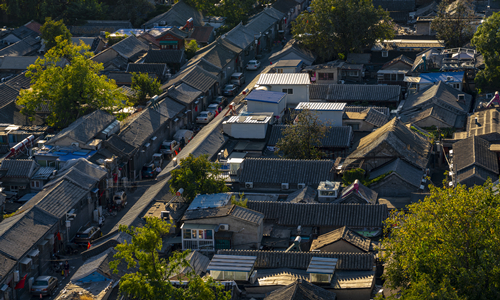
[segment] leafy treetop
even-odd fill
[[[486,19],[478,28],[472,40],[472,44],[477,48],[475,49],[483,55],[485,63],[485,69],[480,71],[476,76],[475,81],[481,89],[488,88],[497,88],[500,77],[500,12],[494,12],[491,16]]]
[[[131,88],[136,91],[136,99],[137,104],[144,105],[148,97],[152,97],[156,95],[161,95],[161,83],[155,78],[150,78],[147,73],[132,73],[132,81]]]
[[[46,51],[52,48],[57,45],[56,37],[61,36],[63,40],[67,40],[70,41],[72,36],[69,30],[64,24],[62,19],[58,21],[52,20],[52,18],[48,17],[45,22],[40,29],[41,33],[41,37],[45,44],[45,49]]]

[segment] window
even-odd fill
[[[334,73],[318,73],[318,80],[334,80]]]
[[[398,76],[398,81],[403,81],[404,79],[404,74],[398,74],[397,78]]]
[[[293,94],[293,89],[282,89],[282,92],[285,93],[289,94]]]
[[[397,79],[397,74],[391,74],[391,81],[396,81]]]
[[[204,239],[204,230],[198,230],[199,234],[198,232],[198,239]]]
[[[384,81],[390,81],[390,74],[384,74]]]
[[[357,77],[358,75],[358,71],[356,70],[351,70],[347,71],[347,76],[353,77]]]
[[[191,239],[191,229],[184,229],[184,239]]]
[[[353,123],[348,123],[345,125],[350,126],[351,126],[353,130],[359,130],[359,124]]]
[[[335,196],[335,192],[333,191],[320,191],[320,195],[323,196]]]
[[[283,73],[283,69],[276,69],[276,73]]]
[[[31,187],[34,188],[39,188],[40,186],[40,182],[38,181],[31,181]]]
[[[197,230],[192,230],[192,239],[196,239],[197,235]]]
[[[18,192],[19,190],[19,186],[15,186],[14,185],[10,186],[10,191],[14,192]]]
[[[452,84],[453,88],[458,89],[460,89],[460,83],[454,83]]]
[[[205,230],[205,239],[212,239],[213,237],[213,235],[212,230]]]
[[[387,50],[383,50],[382,53],[382,57],[388,57],[388,51]]]
[[[311,278],[311,282],[318,282],[329,283],[330,281],[331,275],[327,274],[322,274],[312,273],[310,274]]]

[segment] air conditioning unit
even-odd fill
[[[229,224],[220,224],[219,226],[219,230],[227,230],[225,231],[229,230]]]
[[[161,219],[163,220],[167,220],[171,218],[169,217],[170,211],[161,211]]]
[[[458,97],[458,101],[465,101],[465,94],[459,94]]]
[[[78,147],[79,147],[79,143],[75,142],[70,144],[73,146]]]
[[[26,186],[18,186],[19,190],[23,190],[26,189]]]
[[[300,189],[305,188],[306,184],[304,183],[298,183],[298,189]]]
[[[453,77],[451,76],[447,76],[446,79],[446,81],[453,81]]]
[[[246,182],[245,184],[245,188],[250,189],[254,188],[253,187],[253,182]]]
[[[281,189],[284,190],[288,190],[289,188],[289,183],[282,183],[281,185]]]

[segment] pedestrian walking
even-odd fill
[[[64,267],[64,270],[65,278],[69,276],[69,262],[66,260]]]

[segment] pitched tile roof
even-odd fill
[[[22,73],[5,82],[5,84],[19,91],[22,89],[26,89],[30,88],[31,84],[31,78],[25,76],[25,73]]]
[[[402,62],[406,64],[410,67],[412,67],[414,60],[413,60],[402,54],[403,55],[401,55],[386,63],[382,66],[382,70],[391,66],[392,65],[396,64],[398,62]]]
[[[441,81],[421,90],[417,93],[409,96],[406,100],[401,113],[404,114],[418,106],[420,107],[428,105],[438,105],[449,110],[451,109],[447,108],[451,106],[456,115],[460,112],[464,113],[468,113],[472,100],[472,96],[464,93]],[[465,101],[458,101],[458,95],[465,95]]]
[[[329,180],[333,180],[335,172],[331,172],[335,161],[329,160],[305,160],[285,159],[263,158],[245,158],[241,166],[240,182],[247,182],[271,184],[292,183],[304,183],[307,185],[318,185],[320,181]]]
[[[305,65],[310,65],[315,61],[316,57],[312,52],[306,49],[299,44],[299,42],[294,39],[289,40],[283,49],[279,51],[272,54],[269,58],[270,62],[276,62],[285,58],[290,59],[301,59]]]
[[[32,37],[27,37],[15,43],[0,50],[0,56],[24,56],[33,53],[37,50],[40,49],[41,45],[40,41],[35,39]]]
[[[160,77],[164,76],[167,73],[168,69],[167,64],[163,63],[164,64],[156,63],[129,63],[127,67],[126,72],[130,72],[130,73],[134,72],[139,73],[153,73]]]
[[[92,178],[98,181],[102,180],[108,173],[106,169],[88,161],[87,159],[83,158],[78,159],[69,161],[65,164],[63,168],[60,169],[58,173],[58,177],[64,175],[68,170],[75,169]]]
[[[424,170],[415,167],[401,159],[398,158],[371,171],[369,179],[374,179],[382,175],[390,173],[394,173],[398,174],[401,179],[418,188],[420,187],[422,179],[424,175]],[[373,185],[376,186],[376,184]]]
[[[186,221],[189,220],[226,217],[227,216],[232,216],[238,219],[252,223],[257,224],[261,224],[264,218],[264,215],[258,212],[245,208],[235,205],[231,205],[222,207],[191,210],[186,211],[182,220]]]
[[[54,182],[54,184],[46,188],[40,192],[30,200],[30,204],[36,204],[36,207],[53,216],[59,219],[63,217],[77,203],[82,199],[87,200],[88,190],[84,189],[78,184],[76,184],[74,179],[70,179],[69,176]]]
[[[144,63],[164,63],[168,64],[177,63],[182,63],[184,56],[184,51],[182,50],[167,50],[169,51],[161,50],[154,50],[154,49],[148,51],[144,61]]]
[[[255,34],[265,34],[266,30],[269,30],[271,26],[272,26],[279,21],[279,17],[274,17],[262,11],[251,19],[248,24],[244,25],[249,31],[254,33]]]
[[[38,58],[38,56],[6,56],[8,57],[4,57],[2,63],[1,61],[0,70],[7,71],[17,72],[18,71],[23,71],[27,70],[29,66],[35,63]]]
[[[274,220],[278,225],[293,226],[336,226],[365,227],[382,227],[384,222],[387,217],[387,205],[381,205],[340,204],[329,204],[323,203],[314,204],[310,203],[306,204],[300,203],[276,202],[261,201],[247,201],[247,208],[263,213],[266,220]]]
[[[316,189],[306,185],[305,187],[294,192],[288,195],[286,199],[286,202],[295,203],[317,203],[317,201],[315,200],[317,192]]]
[[[290,9],[294,8],[299,4],[294,0],[278,0],[271,6],[274,8],[283,13],[287,13],[290,12]]]
[[[181,83],[181,84],[175,87],[168,90],[168,96],[187,105],[188,105],[195,101],[202,93],[202,92],[184,83]]]
[[[397,85],[371,85],[349,84],[331,84],[327,85],[315,84],[309,86],[310,94],[310,99],[319,99],[327,101],[365,101],[388,102],[399,102],[401,91],[401,87]]]
[[[363,237],[345,226],[332,231],[325,234],[319,235],[316,239],[312,241],[310,251],[316,250],[340,240],[343,240],[356,247],[366,252],[370,252],[371,243],[371,239]]]
[[[46,122],[39,116],[35,114],[33,122],[30,120],[28,116],[23,115],[20,111],[20,107],[15,105],[14,100],[9,104],[2,107],[1,101],[2,97],[1,91],[3,91],[0,84],[0,120],[8,124],[25,125],[42,125]]]
[[[455,127],[455,125],[460,125],[456,127],[462,127],[462,125],[457,124],[457,114],[439,106],[434,106],[428,108],[424,110],[413,112],[405,115],[401,115],[401,116],[405,123],[416,123],[425,119],[432,118],[437,120],[444,124],[448,127]]]
[[[473,136],[457,142],[453,144],[454,156],[453,163],[457,171],[459,172],[473,165],[477,166],[494,173],[498,174],[499,171],[497,154],[489,150],[490,144],[489,142],[482,138],[477,136]]]
[[[19,94],[19,91],[5,84],[0,84],[0,108],[2,108],[14,102]]]
[[[35,38],[37,36],[41,34],[40,29],[41,25],[35,21],[31,21],[26,24],[15,29],[12,33],[13,34],[19,38],[22,39],[29,37]]]
[[[197,51],[195,56],[187,63],[186,67],[192,66],[192,65],[198,63],[196,62],[202,58],[211,64],[219,68],[223,68],[227,66],[232,60],[234,60],[241,51],[241,48],[234,48],[235,46],[230,44],[219,38],[218,39],[206,46]]]
[[[51,176],[54,170],[56,170],[56,168],[54,167],[40,167],[31,178],[31,179],[46,180]]]
[[[171,86],[181,82],[185,83],[190,86],[203,92],[207,92],[214,84],[218,82],[218,78],[202,68],[198,66],[192,66],[180,72],[172,79],[164,85],[162,87],[163,90]]]
[[[485,110],[476,112],[469,117],[467,121],[467,136],[483,136],[493,134],[500,134],[500,113],[497,109],[494,108]],[[475,121],[477,117],[477,122]]]
[[[320,299],[325,300],[336,300],[336,295],[334,292],[328,291],[305,280],[301,280],[286,286],[285,286],[273,291],[263,299],[266,300],[316,300]]]
[[[244,49],[245,49],[253,43],[255,39],[253,33],[248,30],[242,23],[239,23],[238,25],[222,36],[223,39],[235,45]]]
[[[0,253],[0,278],[5,278],[10,272],[15,265],[16,265],[16,261]]]
[[[130,36],[126,38],[113,45],[107,49],[112,49],[118,52],[122,56],[127,58],[131,61],[135,61],[140,55],[146,53],[149,49],[149,47],[134,36]]]
[[[32,174],[35,170],[38,165],[34,160],[30,159],[6,159],[1,162],[0,166],[0,170],[8,170],[4,176],[4,177],[9,178],[30,178]]]
[[[219,250],[216,254],[223,255],[234,255],[257,256],[254,267],[256,269],[267,269],[282,268],[301,269],[306,270],[308,267],[310,262],[313,257],[333,258],[338,258],[336,270],[372,270],[374,263],[374,255],[369,253],[340,253],[318,252],[290,252],[274,251],[252,250]]]
[[[413,131],[404,125],[401,121],[394,117],[393,119],[380,128],[363,138],[354,146],[355,150],[349,155],[344,163],[345,167],[366,156],[369,156],[372,151],[377,151],[377,148],[384,143],[390,145],[397,154],[408,162],[422,169],[427,167],[431,145],[427,138]]]
[[[372,109],[376,110],[381,113],[382,113],[388,117],[389,117],[390,113],[389,108],[387,107],[368,106],[367,106],[345,106],[344,111],[347,112],[361,112],[371,108]]]
[[[370,63],[371,55],[370,53],[349,53],[347,56],[346,62],[348,63],[363,64],[368,64]]]
[[[195,40],[200,43],[208,43],[214,31],[214,27],[210,26],[195,26],[193,31],[191,34],[190,38]]]
[[[174,100],[168,97],[166,97],[166,98],[160,101],[155,108],[158,112],[168,118],[173,118],[179,114],[186,109],[186,106],[177,102]]]
[[[323,147],[331,147],[348,148],[352,140],[353,134],[352,127],[348,126],[337,126],[333,127],[328,127],[324,138],[320,140]],[[284,137],[282,133],[285,128],[291,125],[273,125],[269,139],[268,144],[272,146],[276,145],[279,140]]]
[[[111,123],[115,120],[115,117],[101,110],[97,110],[87,115],[81,117],[72,123],[66,128],[60,132],[55,136],[47,142],[47,145],[55,145],[57,141],[67,137],[79,143],[86,144]]]
[[[107,139],[109,140],[106,140],[106,145],[111,148],[110,150],[114,153],[118,155],[123,155],[123,154],[127,155],[131,155],[136,149],[135,147],[126,142],[120,137],[116,135],[112,135],[112,136]]]
[[[145,143],[157,130],[161,128],[164,123],[169,119],[151,108],[147,108],[141,112],[129,123],[123,127],[118,135],[121,139],[130,145],[137,149]]]
[[[337,200],[333,201],[336,203],[341,203],[343,199],[354,193],[369,204],[375,204],[377,203],[378,193],[372,190],[361,183],[360,183],[358,179],[356,179],[352,184],[342,190],[341,198]]]
[[[47,232],[59,221],[59,219],[50,215],[35,206],[9,218],[0,223],[0,253],[14,260],[18,260],[28,252],[40,239],[44,237]],[[0,266],[5,262],[1,261]]]
[[[471,166],[463,169],[457,173],[457,181],[462,184],[465,180],[469,180],[473,179],[474,184],[478,185],[482,185],[488,178],[491,178],[493,182],[494,181],[498,178],[498,173],[494,172],[492,172],[481,167],[476,165]]]
[[[389,121],[389,117],[383,113],[382,113],[375,109],[370,107],[366,110],[362,112],[367,114],[364,120],[364,121],[373,125],[377,127],[381,127],[384,125]]]
[[[172,6],[170,10],[155,17],[143,24],[144,26],[151,27],[156,23],[165,22],[166,25],[171,26],[184,26],[189,18],[193,18],[193,22],[194,26],[202,26],[204,25],[202,13],[187,4],[183,0],[179,0],[177,3]]]
[[[148,42],[143,41],[144,43],[149,45],[150,42],[152,44],[159,48],[160,46],[160,44],[158,40],[155,39],[157,38],[148,32],[145,32],[138,36],[138,39],[144,39]],[[182,51],[181,49],[180,51]]]

